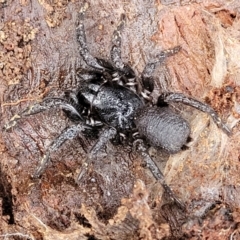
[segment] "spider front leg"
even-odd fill
[[[136,78],[135,74],[132,68],[127,64],[123,62],[121,54],[121,42],[122,44],[121,35],[122,31],[124,27],[126,21],[126,17],[125,14],[122,14],[118,25],[116,30],[113,32],[112,41],[112,48],[110,54],[111,60],[114,66],[118,71],[117,73],[116,71],[116,76],[114,76],[113,81],[118,81],[121,79],[123,79],[125,85],[129,87],[133,87],[137,85]]]
[[[88,154],[86,161],[83,163],[82,168],[77,179],[78,183],[79,182],[88,170],[89,166],[94,159],[95,158],[96,158],[98,153],[105,147],[108,142],[116,136],[117,132],[117,131],[115,128],[111,127],[106,127],[100,135],[98,140],[91,149],[89,153]]]
[[[117,29],[113,32],[112,41],[112,45],[113,45],[110,53],[111,59],[114,65],[118,70],[123,71],[125,66],[121,58],[121,32],[125,24],[126,17],[123,13],[121,16],[120,22],[117,27]]]
[[[231,130],[224,124],[222,120],[214,110],[214,109],[207,104],[201,102],[193,98],[185,96],[184,94],[178,93],[174,93],[168,92],[170,93],[164,93],[159,96],[158,101],[158,106],[162,106],[167,104],[171,102],[180,102],[184,104],[188,105],[197,109],[210,115],[218,127],[224,131],[227,135],[231,135]]]
[[[72,116],[75,116],[79,118],[77,119],[82,119],[81,115],[80,114],[72,104],[68,103],[68,101],[64,99],[58,98],[45,98],[41,103],[37,103],[28,107],[28,108],[23,111],[22,112],[15,115],[11,118],[9,122],[5,124],[4,128],[5,130],[9,130],[10,129],[16,125],[18,121],[25,117],[39,113],[47,110],[51,110],[54,108],[60,108],[70,113],[71,113]]]
[[[180,208],[185,209],[185,205],[177,198],[170,187],[166,184],[163,173],[160,170],[156,164],[153,160],[148,153],[147,148],[144,143],[143,141],[144,140],[138,139],[134,141],[134,146],[138,152],[140,152],[147,166],[157,181],[160,182],[160,183],[165,191],[172,200],[176,202],[176,203]]]
[[[33,176],[33,178],[38,178],[41,176],[45,169],[50,159],[50,156],[52,152],[57,151],[64,142],[68,140],[71,140],[78,136],[79,133],[87,129],[92,129],[83,123],[78,123],[80,124],[69,127],[62,132],[51,144],[45,154],[40,161],[40,163],[36,171]]]
[[[141,81],[144,88],[144,90],[141,94],[144,98],[150,101],[152,100],[150,96],[149,96],[153,90],[154,88],[154,80],[153,75],[157,65],[161,64],[169,57],[174,55],[180,51],[182,47],[178,46],[171,49],[166,50],[159,52],[161,53],[157,55],[156,60],[151,62],[147,63],[142,73],[141,77]]]
[[[78,21],[76,29],[77,40],[80,46],[79,49],[80,54],[88,66],[92,67],[95,69],[102,71],[105,69],[98,61],[95,57],[93,57],[89,51],[87,44],[85,31],[84,22],[84,17],[85,13],[89,6],[90,5],[86,2],[84,2],[83,5],[80,10],[79,14]]]
[[[129,65],[125,64],[122,60],[121,53],[121,42],[122,42],[121,38],[121,34],[125,24],[126,18],[125,14],[122,14],[120,20],[119,25],[118,23],[117,29],[113,32],[112,41],[112,48],[110,53],[111,59],[116,69],[122,72],[128,77],[130,77],[135,78],[135,74],[133,70],[131,69]]]

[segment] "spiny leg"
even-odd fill
[[[102,121],[96,120],[91,116],[91,109],[86,110],[88,109],[87,108],[80,104],[79,100],[75,92],[70,91],[66,91],[68,92],[65,92],[65,96],[68,102],[80,113],[86,117],[84,118],[86,125],[93,127],[98,127],[103,125]],[[67,110],[63,109],[67,116],[67,117],[73,121],[76,121],[83,120],[82,117],[80,120],[79,118],[76,114],[70,111],[65,111]],[[89,86],[91,86],[90,84]],[[94,92],[94,89],[93,90]]]
[[[83,82],[88,82],[92,80],[101,78],[102,74],[102,72],[100,72],[97,70],[93,70],[91,71],[87,69],[78,69],[77,73],[77,77],[80,78],[80,85]]]
[[[122,73],[123,76],[117,76],[112,80],[119,80],[117,79],[121,77],[125,77],[124,80],[125,81],[124,83],[128,86],[134,86],[137,84],[136,81],[135,74],[131,67],[123,62],[121,56],[121,33],[124,27],[126,21],[126,17],[125,14],[122,14],[120,20],[119,25],[118,23],[117,29],[113,32],[112,41],[112,48],[110,53],[111,59],[116,69],[119,70],[120,74]]]
[[[11,128],[16,125],[17,122],[21,119],[25,117],[39,113],[47,110],[51,110],[54,108],[60,108],[69,112],[80,119],[82,119],[81,115],[79,113],[76,109],[75,107],[74,107],[65,100],[60,98],[45,98],[41,103],[37,103],[31,106],[30,106],[20,113],[13,116],[8,123],[5,124],[4,128],[5,130],[9,130]]]
[[[179,46],[177,46],[171,49],[161,51],[156,57],[156,60],[151,62],[147,63],[142,73],[142,76],[141,76],[143,80],[146,78],[150,78],[153,74],[156,68],[157,64],[160,64],[166,60],[166,58],[167,58],[174,55],[180,51],[181,49],[181,47]]]
[[[164,176],[156,164],[150,156],[147,151],[147,149],[145,145],[141,139],[137,139],[136,141],[135,139],[134,145],[136,148],[141,154],[147,166],[152,173],[153,175],[156,179],[161,184],[165,191],[171,199],[175,201],[177,205],[183,209],[185,208],[185,205],[176,197],[171,188],[167,185],[165,181]]]
[[[168,92],[170,93],[164,93],[159,96],[158,100],[158,104],[159,106],[163,105],[167,103],[174,102],[180,102],[184,104],[188,105],[197,109],[210,115],[219,128],[223,130],[227,135],[231,135],[231,130],[224,124],[222,120],[214,110],[214,109],[207,104],[201,102],[193,98],[185,96],[184,94],[178,93],[174,93]]]
[[[73,106],[77,109],[78,104],[79,106],[79,101],[77,97],[76,92],[72,91],[66,91],[65,94],[65,96],[67,100],[67,102]]]
[[[151,62],[147,63],[142,73],[141,78],[142,83],[144,88],[144,90],[141,94],[142,96],[148,100],[151,100],[149,96],[152,91],[153,91],[154,87],[154,79],[152,76],[158,64],[160,64],[166,60],[166,58],[167,58],[174,55],[180,51],[181,47],[179,46],[170,49],[159,52],[161,53],[157,55],[156,60]]]
[[[45,169],[50,159],[50,157],[51,153],[59,149],[60,147],[65,141],[74,139],[74,138],[78,136],[79,133],[87,129],[92,129],[82,123],[78,123],[80,124],[76,125],[66,128],[51,144],[45,154],[40,161],[40,163],[36,171],[33,176],[33,178],[38,178],[41,176]]]
[[[76,28],[77,40],[80,46],[79,49],[80,54],[88,66],[89,66],[102,71],[104,70],[104,67],[100,65],[97,59],[91,55],[88,48],[86,38],[84,24],[84,17],[85,13],[89,6],[90,5],[86,2],[84,2],[82,7],[81,8],[79,13],[77,26]]]
[[[123,14],[122,13],[120,20],[119,25],[118,23],[117,29],[113,32],[112,41],[112,45],[113,45],[110,53],[111,59],[113,63],[118,70],[123,71],[125,66],[121,58],[121,32],[124,27],[126,19],[126,16]]]
[[[94,159],[96,157],[100,150],[104,148],[109,141],[115,137],[117,133],[116,129],[111,127],[106,127],[100,135],[98,140],[91,149],[89,153],[85,162],[83,163],[82,168],[77,179],[78,183],[79,182],[88,170],[89,166]]]

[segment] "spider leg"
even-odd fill
[[[102,74],[103,73],[96,70],[92,70],[92,71],[85,69],[78,69],[77,74],[77,75],[82,81],[80,82],[88,82],[92,80],[101,78]]]
[[[92,67],[95,69],[102,71],[104,70],[104,68],[98,61],[95,57],[93,57],[89,51],[87,44],[85,32],[84,21],[84,17],[85,13],[89,6],[90,5],[86,2],[84,2],[83,5],[80,10],[79,14],[78,21],[76,29],[77,40],[80,46],[79,49],[80,54],[88,66]]]
[[[203,103],[193,98],[185,96],[184,94],[178,93],[174,93],[168,92],[170,93],[164,93],[159,96],[157,105],[160,106],[165,105],[171,102],[180,102],[184,104],[188,105],[197,109],[210,115],[218,127],[224,131],[227,135],[231,135],[231,130],[224,124],[222,120],[218,115],[216,111],[206,103]]]
[[[165,50],[160,52],[160,54],[158,54],[155,61],[147,63],[142,73],[141,77],[143,81],[145,80],[147,84],[147,80],[149,77],[150,79],[153,74],[156,68],[157,64],[160,64],[166,60],[166,58],[167,58],[174,55],[180,51],[181,49],[181,47],[179,46],[177,46],[171,49]],[[144,85],[144,82],[143,83]]]
[[[185,209],[185,205],[177,198],[170,187],[166,184],[163,173],[160,170],[156,164],[150,156],[147,151],[147,148],[144,143],[143,140],[139,139],[138,139],[134,141],[134,145],[136,148],[138,152],[140,152],[147,166],[155,178],[162,186],[165,191],[172,200],[176,202],[176,203],[180,208]]]
[[[98,140],[91,149],[89,153],[85,162],[83,163],[82,168],[78,176],[77,181],[79,182],[88,170],[89,166],[99,152],[99,151],[105,147],[109,140],[113,139],[116,135],[117,134],[117,130],[116,129],[111,127],[106,127],[100,135]]]
[[[152,100],[148,98],[150,94],[153,90],[154,88],[154,79],[152,76],[158,64],[162,64],[166,59],[167,58],[174,55],[180,51],[181,47],[179,46],[170,49],[159,52],[161,53],[157,55],[157,59],[155,61],[147,63],[142,73],[141,77],[141,81],[144,88],[144,90],[141,94],[142,96],[148,100]]]
[[[67,102],[76,108],[76,106],[80,105],[79,104],[79,101],[75,92],[73,91],[66,91],[65,94],[65,96],[67,100]]]
[[[122,60],[121,57],[121,32],[124,27],[126,19],[126,16],[123,14],[122,13],[120,20],[119,25],[118,23],[117,29],[113,32],[112,41],[112,45],[113,45],[110,53],[111,59],[115,67],[119,70],[123,71],[125,65]]]
[[[76,125],[66,128],[50,145],[48,149],[45,154],[40,161],[40,163],[36,171],[33,176],[33,178],[38,178],[41,176],[45,169],[50,159],[50,157],[51,153],[59,149],[60,147],[65,141],[74,139],[74,138],[78,136],[78,134],[84,130],[88,129],[92,129],[91,128],[85,125],[83,124],[85,123],[78,123],[80,124]]]
[[[125,14],[122,14],[120,20],[119,25],[118,23],[117,29],[113,32],[112,41],[112,48],[110,53],[111,59],[115,68],[117,69],[122,76],[120,75],[114,77],[113,81],[115,81],[119,80],[120,77],[124,78],[124,84],[129,87],[137,85],[136,78],[135,74],[132,68],[127,64],[126,64],[122,61],[121,54],[121,33],[124,27],[126,21],[126,17]]]
[[[41,103],[37,103],[27,108],[20,113],[13,116],[8,123],[5,124],[4,128],[5,130],[9,130],[11,128],[16,125],[17,122],[21,119],[25,117],[39,113],[47,110],[51,110],[54,108],[60,108],[70,113],[72,114],[70,115],[77,117],[82,120],[82,118],[80,114],[72,104],[68,103],[68,101],[60,98],[45,98]]]

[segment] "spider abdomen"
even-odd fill
[[[170,108],[166,107],[162,108],[156,107],[144,107],[137,111],[135,118],[135,123],[139,132],[140,136],[144,137],[153,147],[166,149],[165,150],[170,153],[174,153],[179,152],[186,143],[190,134],[190,127],[188,122],[180,116],[172,111]]]

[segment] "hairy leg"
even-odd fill
[[[81,80],[79,85],[84,82],[88,82],[92,80],[101,78],[102,74],[102,72],[100,72],[96,70],[97,71],[93,70],[91,71],[87,69],[78,69],[77,74],[78,78],[82,79]]]
[[[45,98],[41,103],[37,103],[29,107],[20,113],[13,116],[8,123],[5,124],[4,129],[7,130],[11,128],[16,125],[17,122],[21,119],[25,117],[39,113],[47,110],[51,110],[54,108],[59,108],[64,110],[79,118],[79,119],[83,119],[82,118],[80,114],[73,105],[72,105],[66,100],[59,98]]]
[[[112,41],[112,48],[110,53],[111,59],[117,69],[123,71],[125,66],[121,58],[121,33],[123,28],[124,28],[126,17],[123,13],[121,16],[121,18],[116,30],[113,32]]]
[[[177,198],[170,187],[166,184],[163,173],[160,170],[156,164],[150,156],[147,151],[147,148],[141,139],[137,139],[134,143],[135,146],[137,151],[140,152],[147,166],[152,173],[153,175],[156,179],[162,186],[165,191],[172,200],[175,201],[178,206],[184,209],[185,207],[183,203]]]
[[[33,176],[33,178],[38,178],[41,176],[45,169],[50,159],[50,156],[52,152],[57,151],[64,142],[68,140],[71,140],[78,136],[79,133],[87,129],[92,129],[82,123],[80,123],[80,124],[69,127],[64,130],[50,145],[45,154],[40,161],[40,163],[38,167]]]
[[[181,47],[179,46],[175,47],[174,48],[162,51],[156,56],[156,60],[155,60],[151,62],[147,63],[142,73],[142,76],[141,76],[143,80],[151,77],[153,74],[155,70],[157,65],[162,63],[163,62],[169,57],[174,55],[180,51],[181,49]]]
[[[184,94],[178,93],[174,93],[168,92],[170,93],[164,93],[159,96],[158,100],[158,104],[159,106],[163,105],[167,103],[174,102],[180,102],[184,104],[188,105],[197,109],[210,115],[219,128],[223,130],[227,135],[230,135],[231,134],[231,130],[224,124],[222,120],[214,110],[214,109],[207,104],[205,103],[203,103],[193,98],[185,96]]]
[[[79,13],[78,22],[76,28],[77,40],[80,46],[79,49],[80,54],[88,66],[92,67],[103,72],[104,68],[101,64],[100,65],[97,59],[91,55],[88,48],[86,38],[84,24],[84,16],[86,11],[89,6],[89,4],[85,2],[84,2],[82,7],[81,8]]]
[[[78,183],[79,182],[88,170],[89,166],[94,159],[97,155],[106,145],[109,141],[115,137],[117,133],[116,129],[111,127],[106,127],[100,135],[98,140],[91,149],[89,153],[85,162],[83,163],[82,168],[77,179]]]
[[[148,100],[152,100],[149,97],[150,93],[153,91],[154,87],[154,79],[152,76],[157,66],[157,65],[162,63],[169,57],[174,55],[180,51],[181,47],[179,46],[178,46],[171,49],[165,50],[161,52],[157,55],[156,60],[155,60],[151,62],[147,63],[142,73],[141,78],[142,83],[144,88],[144,91],[141,93],[144,98]]]
[[[112,62],[114,66],[118,71],[118,75],[113,78],[113,81],[117,81],[121,79],[123,79],[125,85],[129,87],[133,87],[137,85],[135,73],[134,72],[130,66],[126,64],[122,61],[121,50],[121,45],[122,41],[121,38],[121,34],[125,24],[126,18],[125,14],[122,14],[118,25],[116,30],[113,32],[112,41],[112,48],[110,53],[111,59]]]

